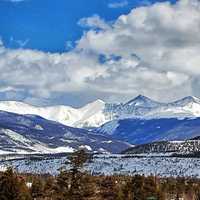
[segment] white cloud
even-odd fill
[[[130,14],[120,16],[118,20],[107,29],[99,32],[92,30],[88,31],[82,38],[77,47],[89,51],[96,52],[96,54],[117,55],[127,59],[132,55],[137,55],[141,60],[140,64],[136,69],[141,68],[141,66],[145,66],[147,72],[140,78],[141,71],[137,76],[137,71],[133,71],[130,83],[134,85],[145,83],[145,80],[148,80],[146,75],[154,74],[157,79],[161,78],[159,87],[153,84],[157,82],[153,76],[149,81],[149,85],[143,87],[155,90],[157,94],[152,94],[149,89],[145,93],[151,94],[157,98],[161,98],[162,91],[156,91],[168,88],[171,90],[175,90],[182,85],[183,86],[181,94],[177,94],[175,98],[179,95],[183,96],[189,93],[195,93],[191,90],[193,77],[200,75],[200,59],[199,55],[200,47],[200,37],[198,33],[200,32],[200,2],[196,0],[182,0],[173,5],[168,2],[155,4],[147,7],[135,8]],[[173,73],[176,80],[172,80],[172,76],[168,75]],[[138,82],[134,83],[134,78],[136,78]],[[136,90],[140,91],[139,86]],[[186,83],[187,87],[183,84]],[[156,74],[160,74],[157,77]]]
[[[87,18],[83,18],[79,20],[78,25],[83,26],[81,27],[92,28],[96,28],[105,29],[109,29],[109,25],[102,19],[97,15],[93,15],[92,17]]]
[[[56,96],[63,95],[67,98],[74,97],[69,101],[75,101],[80,98],[83,101],[90,100],[94,97],[116,100],[120,101],[125,98],[130,98],[140,93],[164,101],[173,99],[188,95],[200,95],[199,91],[200,79],[200,59],[199,55],[200,49],[200,2],[196,0],[181,0],[172,5],[168,2],[160,3],[144,7],[134,9],[127,15],[122,15],[113,23],[107,23],[98,16],[94,16],[90,18],[81,20],[81,24],[91,28],[82,37],[75,48],[68,53],[58,54],[54,54],[31,50],[25,50],[21,49],[15,50],[6,49],[4,46],[0,45],[0,82],[2,91],[11,88],[13,97],[13,90],[26,94],[29,101],[38,99],[47,98],[53,99]]]
[[[128,6],[129,2],[126,0],[122,0],[124,1],[120,1],[109,3],[108,6],[110,8],[115,8],[113,9],[118,8],[122,8]]]

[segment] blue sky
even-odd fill
[[[52,52],[62,52],[70,49],[70,46],[65,44],[74,45],[75,41],[79,40],[83,33],[84,28],[78,25],[78,21],[82,18],[91,16],[95,14],[108,21],[116,20],[118,16],[128,13],[135,7],[146,5],[157,1],[154,0],[131,0],[127,1],[119,0],[60,0],[56,1],[50,0],[23,0],[25,1],[0,0],[0,36],[5,46],[9,48],[18,48],[20,47]]]
[[[0,100],[18,100],[37,105],[48,105],[63,104],[78,107],[97,99],[101,99],[107,102],[119,102],[126,101],[140,94],[145,95],[160,101],[171,101],[189,95],[200,96],[200,59],[199,55],[200,49],[200,0],[192,0],[167,1],[145,0],[42,0],[0,0]]]

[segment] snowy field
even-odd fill
[[[85,167],[86,170],[93,174],[97,175],[101,174],[108,175],[114,174],[131,175],[139,174],[150,175],[155,175],[163,177],[167,177],[171,176],[175,177],[179,176],[190,177],[196,177],[200,178],[200,158],[192,158],[158,157],[157,156],[151,157],[127,157],[119,155],[109,155],[111,156],[98,155],[88,164]],[[65,164],[66,158],[57,158],[53,159],[47,159],[39,160],[27,159],[0,161],[0,170],[5,170],[9,166],[13,166],[18,172],[37,173],[42,174],[49,173],[53,175],[58,174],[58,169],[66,165]]]

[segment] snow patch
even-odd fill
[[[92,148],[88,145],[83,145],[79,146],[79,149],[85,149],[89,151],[92,151]]]
[[[36,130],[44,130],[43,127],[37,124],[35,127]]]

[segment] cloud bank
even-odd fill
[[[200,58],[199,54],[200,50],[200,2],[197,0],[181,0],[172,5],[168,2],[158,3],[148,6],[134,9],[127,15],[122,15],[114,22],[106,22],[98,16],[94,16],[90,18],[82,19],[79,23],[83,26],[89,27],[89,29],[77,43],[77,46],[69,52],[58,54],[45,53],[40,51],[19,49],[15,50],[7,49],[1,43],[0,48],[0,95],[3,94],[13,98],[20,98],[25,95],[29,102],[39,102],[43,99],[53,99],[63,97],[63,101],[73,104],[73,100],[77,105],[97,98],[102,98],[109,101],[119,101],[130,98],[139,94],[143,94],[162,101],[166,101],[182,97],[188,95],[193,95],[200,96]],[[76,101],[78,96],[81,101]],[[71,94],[74,98],[69,97]]]

